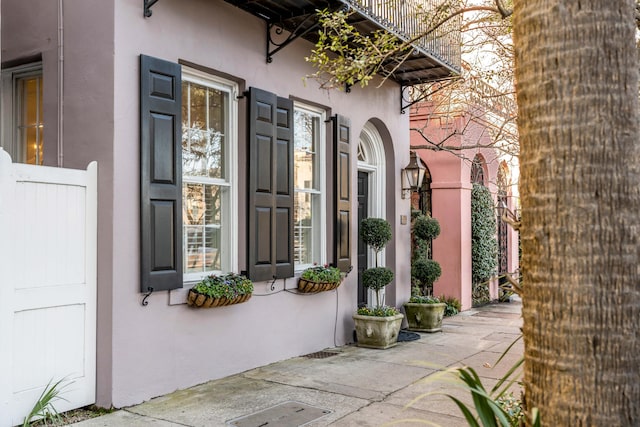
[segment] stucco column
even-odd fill
[[[471,184],[459,182],[436,182],[431,183],[432,195],[433,217],[440,221],[441,235],[433,241],[433,259],[440,263],[442,270],[442,275],[434,284],[434,295],[439,296],[455,297],[461,301],[463,311],[472,307],[471,283],[472,279],[471,274]]]

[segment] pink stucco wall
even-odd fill
[[[496,179],[499,167],[502,162],[500,151],[485,147],[491,143],[488,125],[466,114],[439,114],[433,111],[433,105],[425,102],[413,107],[411,113],[411,146],[415,147],[428,145],[427,141],[438,142],[446,140],[445,144],[453,150],[436,151],[432,149],[415,149],[429,169],[432,179],[432,214],[441,224],[441,235],[433,241],[433,258],[441,264],[443,274],[434,284],[434,294],[457,297],[461,302],[464,311],[472,306],[471,285],[472,281],[471,268],[471,162],[478,153],[484,160],[484,173],[485,183],[494,196],[494,203],[497,190]],[[512,272],[518,269],[517,233],[508,227],[508,269]],[[515,187],[509,187],[509,205],[513,209],[516,204],[517,191],[513,191]],[[491,297],[495,299],[498,295],[497,281],[492,281],[490,288]],[[483,148],[460,148],[482,146]]]
[[[296,286],[295,279],[277,280],[272,291],[269,283],[256,283],[256,296],[243,305],[197,311],[184,305],[186,290],[152,293],[147,306],[141,305],[143,295],[139,292],[139,54],[144,54],[175,62],[186,61],[216,70],[244,81],[244,87],[256,87],[285,96],[328,107],[331,114],[340,114],[351,118],[352,149],[351,189],[356,190],[358,134],[367,122],[374,123],[383,141],[386,163],[386,192],[382,195],[384,216],[392,223],[393,239],[386,250],[386,264],[394,270],[396,278],[387,293],[387,304],[399,306],[410,297],[409,252],[410,228],[400,220],[410,216],[410,200],[401,199],[400,169],[409,162],[409,116],[400,114],[399,87],[393,83],[373,82],[366,90],[354,85],[350,93],[319,90],[314,80],[304,81],[304,76],[313,72],[304,59],[313,45],[300,39],[275,55],[271,65],[265,62],[265,22],[219,0],[165,0],[155,3],[152,18],[144,18],[141,0],[64,0],[63,100],[57,97],[58,61],[57,3],[32,0],[2,0],[2,61],[12,61],[41,52],[45,78],[45,162],[55,166],[60,158],[63,166],[82,168],[91,160],[98,160],[99,187],[98,216],[98,353],[97,404],[105,407],[131,405],[162,394],[294,356],[305,354],[351,341],[357,298],[356,256],[357,224],[352,223],[352,258],[354,269],[337,291],[305,297],[282,291]],[[245,195],[239,194],[239,261],[235,271],[246,270]],[[239,186],[244,188],[245,130],[240,128]],[[61,122],[63,140],[56,145],[60,100],[63,105]],[[238,99],[239,111],[246,109],[245,99]],[[330,237],[326,260],[332,260]],[[352,210],[355,219],[356,203],[354,192]]]

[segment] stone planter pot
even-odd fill
[[[325,291],[329,291],[335,289],[339,287],[342,281],[334,282],[320,282],[310,281],[305,279],[299,278],[298,282],[298,286],[297,290],[301,293],[316,293]]]
[[[251,298],[252,294],[239,295],[233,299],[229,299],[225,297],[215,298],[200,294],[190,289],[188,295],[187,299],[187,303],[189,306],[201,308],[208,308],[242,303],[247,301]]]
[[[438,332],[442,330],[442,322],[446,305],[445,303],[432,304],[416,303],[405,303],[404,308],[406,313],[408,325],[408,329],[412,331],[425,332]]]
[[[398,334],[401,327],[402,319],[405,317],[401,314],[385,317],[371,316],[367,316],[355,314],[353,317],[355,324],[357,340],[357,345],[361,347],[381,349],[386,349],[397,345]]]

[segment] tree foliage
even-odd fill
[[[492,276],[496,273],[497,265],[497,255],[498,249],[496,235],[496,220],[492,197],[488,188],[479,184],[474,184],[471,195],[471,215],[472,237],[472,280],[474,285],[487,281]]]

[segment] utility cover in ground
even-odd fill
[[[324,416],[331,413],[332,411],[293,401],[288,401],[258,412],[238,418],[227,423],[228,425],[236,427],[299,427]]]

